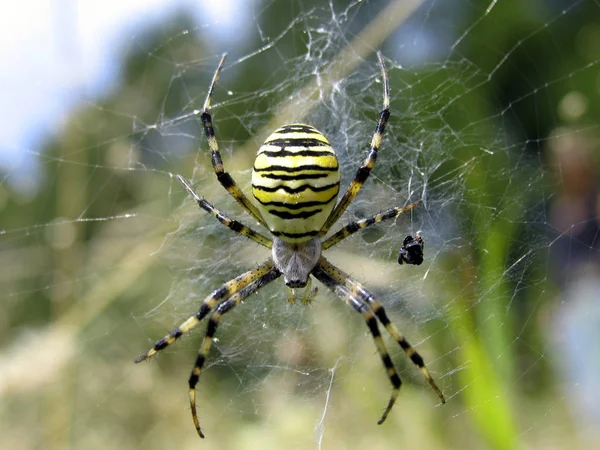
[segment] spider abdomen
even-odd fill
[[[281,127],[271,134],[259,149],[254,164],[252,176],[252,191],[257,202],[257,206],[270,231],[284,241],[297,243],[306,241],[316,236],[336,204],[340,178],[338,162],[334,151],[325,136],[312,126],[301,124],[289,124]]]

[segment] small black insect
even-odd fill
[[[398,256],[398,263],[401,264],[407,263],[406,264],[420,265],[423,261],[424,257],[423,256],[424,241],[421,236],[421,232],[417,232],[415,238],[409,234],[404,240]]]

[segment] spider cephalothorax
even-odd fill
[[[197,312],[169,334],[156,342],[152,349],[136,358],[136,363],[148,359],[189,331],[210,314],[205,335],[189,379],[189,397],[193,420],[198,434],[203,437],[196,411],[195,388],[222,315],[241,303],[247,297],[282,275],[289,290],[287,299],[294,301],[296,288],[307,288],[302,301],[308,302],[315,294],[308,294],[308,286],[312,277],[317,279],[362,315],[371,333],[393,389],[389,402],[378,423],[383,423],[395,402],[402,383],[380,334],[379,324],[383,325],[385,329],[422,373],[444,404],[444,397],[429,373],[422,358],[389,319],[381,303],[357,281],[327,261],[320,253],[358,231],[371,225],[394,218],[420,204],[420,200],[403,208],[394,207],[373,216],[350,223],[329,237],[324,237],[355,198],[373,168],[389,116],[389,83],[382,57],[378,52],[384,87],[384,101],[367,157],[339,202],[337,202],[340,176],[337,158],[327,139],[313,127],[305,124],[288,124],[277,129],[259,149],[253,168],[252,191],[257,205],[247,198],[224,167],[215,136],[210,113],[210,100],[225,59],[223,55],[209,89],[201,117],[211,154],[213,167],[220,183],[251,216],[270,231],[272,239],[228,217],[196,193],[182,177],[176,176],[201,208],[213,215],[222,224],[272,251],[271,257],[261,265],[238,276],[218,288],[205,298]],[[399,263],[418,264],[422,257],[423,240],[418,233],[416,240],[409,236],[404,241]]]

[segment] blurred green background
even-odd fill
[[[38,148],[22,150],[35,158],[34,187],[26,192],[17,187],[21,171],[4,168],[0,180],[0,447],[8,449],[183,448],[227,449],[482,448],[592,448],[600,445],[597,377],[600,363],[597,334],[598,306],[598,138],[600,79],[600,6],[595,2],[528,1],[330,2],[277,0],[256,2],[249,37],[234,48],[216,38],[219,22],[196,22],[183,6],[123,44],[119,81],[102,96],[81,102]],[[224,282],[264,260],[268,253],[217,224],[188,199],[173,174],[190,179],[199,193],[236,218],[254,226],[215,180],[197,115],[222,50],[231,51],[213,100],[213,115],[226,166],[247,193],[253,154],[271,129],[294,119],[309,122],[325,133],[339,153],[345,184],[363,159],[381,103],[380,74],[373,51],[382,49],[392,85],[392,119],[372,178],[342,222],[421,199],[425,205],[410,215],[348,240],[327,256],[380,296],[392,319],[422,354],[448,401],[444,407],[391,340],[388,346],[404,382],[402,393],[386,424],[376,426],[391,389],[362,319],[321,287],[312,306],[288,305],[282,282],[275,282],[225,317],[197,392],[200,421],[208,439],[198,440],[187,404],[187,381],[204,327],[147,363],[135,366],[132,360],[196,310],[204,297]],[[395,260],[404,235],[422,230],[426,241],[426,262],[420,267],[398,266]]]

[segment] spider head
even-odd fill
[[[281,239],[275,237],[273,242],[272,251],[272,258],[276,268],[282,273],[286,286],[293,288],[303,288],[307,285],[309,276],[319,259],[321,252],[321,242],[319,238],[313,238],[308,241],[300,243],[289,243]]]
[[[288,279],[284,276],[285,285],[288,287],[293,288],[302,288],[306,287],[308,281],[308,277],[306,280],[296,279]]]

